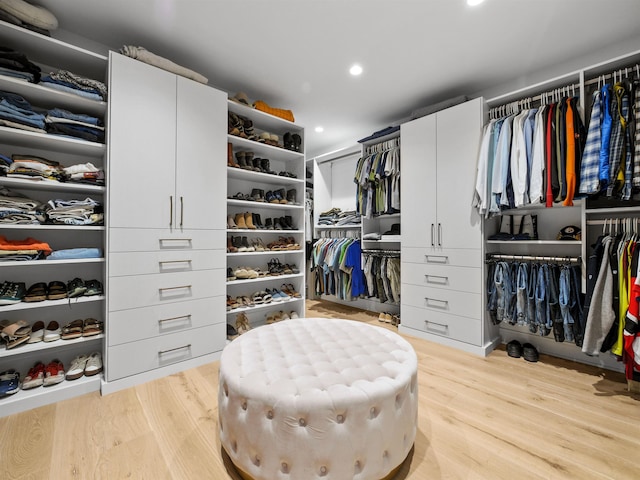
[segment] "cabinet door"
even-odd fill
[[[475,181],[475,175],[478,151],[482,128],[482,99],[478,98],[437,113],[437,190],[438,222],[440,226],[440,241],[443,248],[481,248],[481,235],[480,218],[472,204]],[[407,178],[404,172],[402,177]]]
[[[196,229],[226,229],[226,210],[219,207],[226,202],[227,102],[226,93],[188,79],[177,77],[177,151],[176,188],[176,223],[178,227]]]
[[[430,115],[401,125],[401,154],[403,186],[401,190],[401,218],[402,246],[417,247],[432,247],[435,243],[436,205],[436,119],[435,115]]]
[[[110,56],[109,107],[109,176],[107,185],[109,190],[109,227],[169,228],[171,209],[175,210],[175,176],[176,75],[138,61],[112,52]]]

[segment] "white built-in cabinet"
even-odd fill
[[[482,279],[483,263],[483,241],[481,219],[472,206],[477,155],[484,118],[484,99],[478,98],[401,125],[402,188],[401,193],[402,254],[401,279],[401,299],[402,321],[399,331],[479,354],[487,354],[496,340],[484,324]]]
[[[107,57],[4,22],[0,20],[0,44],[25,54],[29,60],[41,67],[43,75],[61,68],[100,81],[106,80]],[[57,161],[64,167],[89,162],[98,167],[106,167],[106,146],[100,143],[0,126],[0,153],[9,157],[13,154],[30,154]],[[58,358],[67,370],[76,355],[103,352],[104,334],[96,336],[19,345],[10,349],[0,341],[0,373],[12,369],[18,371],[22,380],[37,361],[46,364]],[[38,282],[67,281],[77,277],[87,280],[96,279],[104,283],[105,258],[91,259],[61,260],[5,261],[0,263],[0,281],[25,282],[26,287]],[[61,327],[76,319],[94,318],[105,321],[105,295],[29,303],[23,302],[0,306],[0,318],[11,321],[26,320],[31,326],[37,321],[43,321],[46,327],[51,321],[57,321]],[[31,237],[49,244],[53,250],[84,247],[99,248],[104,252],[105,226],[32,225],[0,224],[0,234],[10,240],[19,240]],[[0,90],[15,93],[26,99],[34,108],[49,109],[56,107],[76,113],[84,113],[104,119],[107,109],[107,103],[56,90],[40,85],[2,76],[0,80]],[[0,416],[8,415],[99,390],[102,374],[65,381],[55,385],[24,390],[0,399]],[[43,203],[53,199],[82,200],[88,197],[105,204],[105,187],[99,186],[4,177],[0,178],[0,186]]]
[[[106,382],[102,390],[108,392],[214,360],[225,344],[226,328],[223,314],[225,301],[225,213],[223,208],[226,189],[226,93],[113,52],[110,56],[110,78],[109,143],[110,147],[109,200],[111,207],[108,223],[108,318],[106,358]]]

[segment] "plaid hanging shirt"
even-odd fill
[[[601,144],[601,124],[602,120],[601,109],[601,95],[599,90],[596,90],[593,95],[592,109],[586,142],[586,147],[582,159],[582,163],[580,175],[580,182],[579,193],[589,195],[599,192],[599,163]]]
[[[624,87],[619,83],[614,84],[614,93],[612,97],[611,109],[612,125],[609,154],[609,179],[607,187],[606,196],[609,197],[613,196],[616,190],[620,190],[621,186],[619,177],[621,164],[624,158],[624,130],[622,112],[622,99],[624,91]]]

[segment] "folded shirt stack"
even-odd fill
[[[19,95],[13,93],[0,90],[0,125],[41,133],[46,133],[45,126],[45,118],[42,114],[35,112],[29,102]]]
[[[104,218],[102,205],[91,198],[87,198],[84,200],[64,200],[58,199],[48,201],[44,208],[45,213],[48,220],[55,224],[80,225],[98,225],[102,224]]]
[[[65,173],[61,166],[58,162],[41,157],[30,155],[15,154],[11,156],[11,163],[7,171],[7,176],[15,178],[24,178],[42,180],[65,181]]]
[[[5,187],[0,187],[0,223],[7,224],[37,224],[42,223],[45,219],[38,210],[39,202],[29,198],[19,193],[11,191]]]
[[[99,101],[104,101],[107,97],[107,88],[105,84],[99,81],[95,80],[64,70],[60,70],[41,77],[40,84],[47,87]]]
[[[21,261],[43,259],[52,252],[51,248],[48,243],[30,237],[20,240],[9,240],[5,237],[0,235],[0,262],[11,261]]]
[[[87,184],[99,186],[105,186],[105,177],[104,170],[96,167],[91,163],[86,163],[84,164],[79,164],[70,166],[63,169],[68,182]]]
[[[7,47],[0,46],[0,75],[22,80],[33,83],[39,83],[41,76],[41,71],[40,67],[28,60],[25,54]]]
[[[92,142],[104,143],[105,136],[103,123],[101,119],[85,114],[79,114],[70,112],[60,108],[55,108],[47,111],[46,119],[46,131],[51,134],[83,139]]]

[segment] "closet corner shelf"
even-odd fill
[[[519,240],[515,241],[503,240],[487,240],[487,244],[514,245],[559,245],[574,246],[578,246],[582,244],[582,242],[578,240]]]
[[[240,200],[232,199],[227,199],[227,204],[234,206],[239,206],[251,208],[270,209],[288,209],[286,210],[304,209],[304,205],[286,204],[279,204],[263,202],[251,201]]]
[[[35,106],[48,109],[57,107],[64,108],[71,111],[99,116],[104,118],[107,108],[107,102],[95,100],[71,93],[53,89],[42,85],[24,81],[10,77],[0,76],[0,89],[21,95],[30,103]]]
[[[290,298],[292,299],[277,302],[273,301],[266,304],[259,304],[252,307],[241,307],[226,311],[227,315],[240,313],[243,312],[253,312],[258,311],[272,307],[278,307],[282,305],[289,305],[294,303],[303,301],[303,298]]]
[[[20,178],[0,177],[0,185],[5,185],[11,188],[12,187],[31,190],[41,190],[91,193],[96,193],[103,194],[107,188],[103,186],[97,186],[85,184],[53,181],[49,180],[35,180]]]
[[[239,252],[227,252],[227,257],[230,258],[244,256],[251,256],[268,255],[272,256],[282,254],[288,254],[292,253],[294,254],[299,253],[305,251],[301,249],[295,250],[268,250],[257,252],[259,251]]]
[[[314,228],[318,230],[360,230],[361,228],[361,224],[356,224],[358,225],[316,225]]]
[[[75,344],[92,342],[104,339],[104,334],[101,334],[88,337],[80,337],[76,339],[68,340],[64,340],[60,339],[52,342],[40,342],[20,345],[14,348],[8,350],[4,349],[0,350],[0,358],[46,350],[50,350]]]
[[[281,147],[278,147],[228,134],[228,142],[233,144],[234,148],[239,146],[242,150],[253,151],[258,156],[263,156],[274,160],[289,161],[298,161],[304,159],[304,153],[292,151]]]
[[[380,239],[362,239],[363,242],[380,243],[401,243],[401,236],[387,235],[382,235]]]
[[[52,150],[58,152],[89,156],[93,158],[102,158],[106,149],[105,144],[78,139],[44,133],[32,132],[15,128],[0,126],[0,140],[1,142],[28,148],[36,148],[46,150]]]
[[[235,167],[227,166],[227,172],[228,178],[247,180],[254,182],[259,182],[265,184],[269,184],[285,186],[288,186],[305,183],[305,179],[286,177],[284,176],[252,171]]]
[[[269,131],[270,128],[280,131],[284,129],[284,131],[299,132],[303,131],[303,127],[287,120],[239,103],[232,100],[228,99],[228,110],[241,116],[248,116],[252,118],[255,126],[262,130]]]
[[[274,234],[283,235],[304,233],[304,230],[292,230],[262,229],[227,229],[227,233],[255,233]]]
[[[0,306],[0,314],[4,312],[42,308],[46,308],[58,306],[67,306],[71,308],[78,303],[99,302],[106,298],[102,295],[97,296],[81,297],[71,299],[67,298],[58,300],[47,300],[40,302],[22,302],[10,305],[6,305]]]
[[[6,267],[43,266],[54,266],[66,264],[104,263],[104,258],[88,258],[84,259],[76,259],[54,260],[40,260],[18,261],[6,261],[0,262],[0,268]]]

